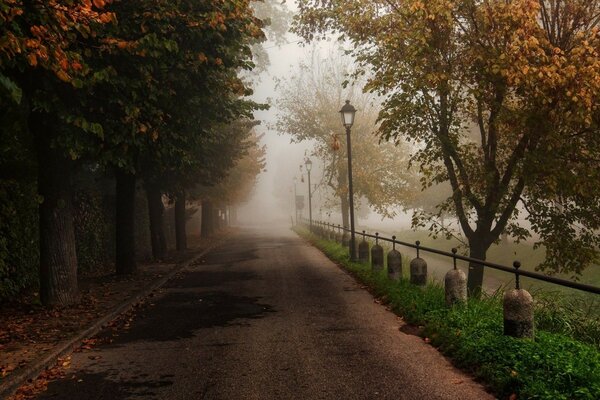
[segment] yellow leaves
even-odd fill
[[[55,74],[61,81],[66,82],[70,82],[71,80],[71,76],[63,70],[58,70],[60,71],[55,72]]]
[[[207,59],[206,55],[202,52],[201,51],[198,55],[198,60],[202,63],[206,63],[208,59]]]

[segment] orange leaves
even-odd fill
[[[103,0],[93,0],[93,3],[96,8],[101,9],[106,5],[105,1]]]
[[[106,12],[108,13],[101,13],[99,16],[99,21],[105,24],[113,22],[116,22],[116,16],[115,14],[111,12]]]
[[[37,66],[38,63],[36,55],[32,53],[28,54],[27,58],[30,65],[30,66],[34,67]]]

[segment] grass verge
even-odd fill
[[[402,316],[407,323],[422,326],[422,335],[430,339],[430,343],[452,359],[455,365],[469,372],[487,384],[499,398],[522,399],[600,399],[600,353],[596,346],[580,341],[560,332],[537,329],[535,340],[517,339],[503,335],[503,319],[500,293],[477,300],[471,300],[465,305],[447,308],[444,303],[444,289],[440,284],[433,282],[422,288],[410,284],[406,278],[397,282],[389,280],[385,273],[372,272],[370,267],[361,263],[349,261],[347,249],[334,242],[321,239],[302,229],[296,229],[297,233],[310,241],[330,258],[350,272],[360,281],[369,287],[374,294],[386,302],[396,314]],[[551,330],[558,325],[548,324],[548,320],[556,316],[542,316],[542,326],[549,326]],[[547,314],[552,314],[545,303]]]

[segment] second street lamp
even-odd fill
[[[308,157],[305,162],[305,164],[308,176],[308,187],[309,209],[309,222],[310,230],[312,233],[312,204],[311,183],[310,174],[312,167],[312,162]]]
[[[354,213],[353,194],[352,167],[351,142],[351,128],[353,125],[355,117],[356,109],[351,105],[349,100],[346,100],[345,104],[340,111],[342,122],[346,129],[347,145],[348,169],[349,206],[350,210],[350,226],[351,236],[349,246],[350,258],[352,261],[356,260],[356,246]]]
[[[298,225],[298,200],[296,184],[297,186],[297,180],[298,180],[296,176],[293,177],[294,187],[294,198],[295,218],[295,224]]]

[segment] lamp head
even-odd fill
[[[308,157],[305,162],[305,165],[308,172],[310,172],[312,168],[312,162]]]
[[[346,100],[345,105],[341,108],[340,113],[342,120],[343,125],[347,128],[351,128],[354,122],[355,114],[357,110],[351,105],[349,100]]]

